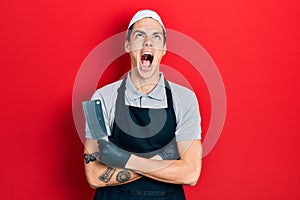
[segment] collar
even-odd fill
[[[159,81],[153,90],[148,94],[144,94],[138,91],[132,82],[130,76],[130,71],[127,76],[126,82],[126,86],[125,95],[130,101],[133,100],[141,98],[143,96],[145,96],[154,99],[162,101],[165,97],[166,99],[165,87],[164,76],[162,72],[160,72],[160,77]]]

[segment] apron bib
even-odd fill
[[[161,109],[154,109],[134,107],[125,105],[125,88],[126,78],[125,78],[118,89],[118,94],[116,102],[115,120],[113,126],[112,133],[109,138],[114,144],[127,151],[142,155],[162,148],[175,139],[176,121],[175,113],[173,107],[172,94],[168,83],[165,79],[165,85],[168,107]],[[184,200],[185,197],[182,185],[178,184],[171,184],[158,181],[145,177],[140,179],[123,185],[100,188],[96,190],[94,200],[106,199],[117,200],[141,199],[146,200],[150,199],[167,200]]]

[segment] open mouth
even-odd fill
[[[143,68],[147,67],[148,68],[150,67],[154,58],[153,54],[150,52],[144,52],[141,56],[141,64]]]

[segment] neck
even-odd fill
[[[137,89],[140,92],[144,94],[149,94],[155,87],[158,83],[160,78],[159,73],[158,76],[155,76],[148,79],[141,78],[137,77],[134,73],[131,73],[130,77],[133,84]]]

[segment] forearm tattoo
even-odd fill
[[[127,171],[127,170],[123,170],[119,172],[116,177],[116,181],[120,182],[118,183],[123,183],[128,181],[129,180],[131,176],[130,172]]]
[[[84,154],[85,163],[87,164],[91,162],[94,162],[96,159],[99,153],[100,152],[95,152],[91,154]]]
[[[112,177],[116,170],[115,168],[109,167],[98,177],[99,180],[104,182],[107,183],[110,181]]]

